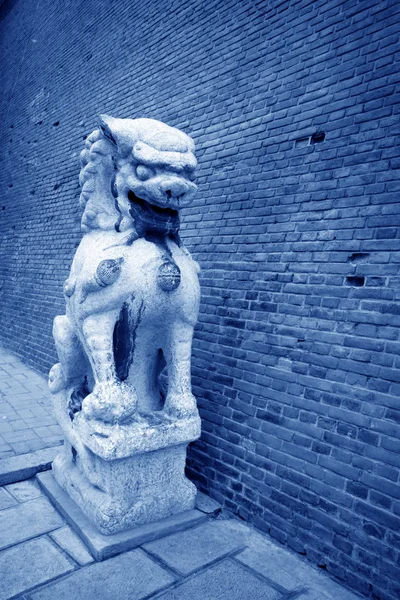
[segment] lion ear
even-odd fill
[[[99,121],[100,127],[102,131],[106,138],[116,145],[117,145],[117,141],[113,132],[113,129],[116,129],[114,122],[114,128],[112,123],[117,120],[107,115],[99,115]]]
[[[127,138],[123,120],[106,115],[99,115],[99,124],[102,131],[106,138],[112,142],[118,149],[120,154],[123,156],[128,155],[132,148],[132,145]]]

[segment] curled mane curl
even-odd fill
[[[100,129],[96,129],[87,137],[84,150],[80,153],[81,167],[79,181],[81,186],[80,205],[83,209],[81,224],[82,230],[86,232],[92,229],[112,229],[118,226],[121,216],[111,190],[115,169],[116,159],[115,155],[117,151],[116,147],[103,133]]]

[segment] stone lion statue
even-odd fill
[[[198,265],[183,247],[179,238],[179,209],[190,204],[197,189],[193,181],[196,164],[193,140],[183,132],[152,119],[120,119],[102,115],[99,127],[89,136],[81,155],[82,168],[80,174],[83,237],[74,257],[69,277],[65,282],[66,314],[55,318],[53,332],[60,362],[52,367],[49,377],[49,387],[53,394],[68,390],[68,410],[71,421],[78,411],[89,420],[95,419],[110,424],[140,422],[142,415],[161,410],[174,418],[194,416],[197,412],[196,402],[191,392],[190,364],[193,329],[197,320],[199,301]],[[169,390],[164,391],[159,375],[166,364]]]

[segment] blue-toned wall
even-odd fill
[[[203,420],[203,437],[191,448],[189,472],[199,485],[230,509],[352,587],[376,599],[394,600],[400,596],[400,368],[400,292],[398,96],[399,3],[393,0],[292,0],[286,1],[226,0],[104,1],[6,0],[1,9],[1,131],[3,166],[0,172],[1,288],[0,339],[31,365],[45,372],[56,359],[50,331],[53,317],[63,312],[62,284],[79,240],[78,157],[85,136],[93,130],[100,112],[122,117],[150,116],[184,129],[196,139],[200,164],[198,197],[193,208],[184,211],[182,233],[187,246],[202,266],[202,306],[194,344],[193,381]]]

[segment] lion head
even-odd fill
[[[82,167],[80,181],[82,186],[81,203],[85,208],[82,220],[83,229],[110,229],[125,230],[134,227],[141,236],[144,232],[177,233],[179,226],[179,209],[188,206],[192,201],[197,188],[193,181],[197,163],[194,153],[194,142],[189,136],[179,130],[152,119],[120,119],[102,115],[100,119],[100,129],[95,130],[87,139],[85,150],[81,153]]]

